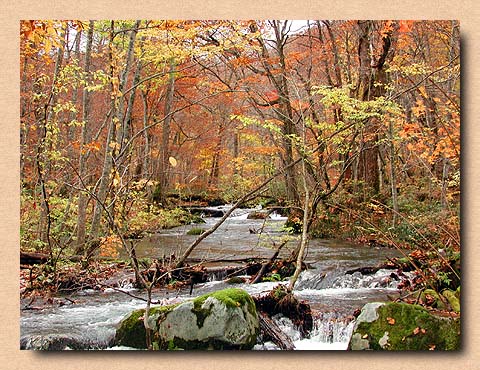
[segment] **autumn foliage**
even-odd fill
[[[305,208],[303,178],[309,192],[309,231],[322,237],[346,237],[366,242],[374,239],[381,243],[433,250],[444,248],[449,254],[459,253],[460,133],[460,73],[459,26],[457,21],[310,21],[302,23],[286,21],[209,21],[183,20],[140,21],[28,20],[20,22],[21,110],[20,123],[22,194],[22,248],[56,254],[87,254],[98,248],[101,255],[114,255],[118,232],[128,235],[132,228],[151,227],[138,219],[155,221],[151,214],[194,200],[232,202],[285,166],[284,174],[274,179],[262,195],[281,206]],[[299,158],[304,166],[288,166]]]

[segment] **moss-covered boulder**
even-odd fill
[[[363,307],[361,313],[358,317],[349,343],[349,350],[391,350],[395,351],[404,350],[458,350],[460,346],[460,320],[436,316],[431,314],[421,306],[402,303],[369,303]]]
[[[154,347],[160,349],[250,349],[255,345],[257,336],[259,332],[259,321],[254,301],[246,291],[239,289],[226,289],[199,297],[193,300],[174,306],[151,308],[149,318],[149,325],[152,329]],[[145,331],[143,324],[144,310],[136,310],[123,320],[116,332],[115,341],[117,345],[129,346],[136,348],[146,348]]]
[[[138,309],[127,315],[120,323],[117,329],[114,341],[115,345],[130,347],[141,349],[147,349],[146,334],[144,323],[144,319],[145,309]],[[170,305],[166,306],[151,307],[149,311],[149,325],[154,332],[157,328],[157,322],[169,312],[179,305]]]

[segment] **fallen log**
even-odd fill
[[[273,316],[280,313],[291,320],[294,326],[298,328],[302,336],[308,335],[313,327],[313,321],[312,312],[309,304],[296,299],[292,293],[287,291],[285,286],[280,284],[266,294],[254,295],[252,297],[256,305],[258,312],[262,312],[270,316]]]
[[[264,261],[265,258],[259,257],[246,257],[242,258],[221,258],[215,259],[193,258],[188,258],[185,263],[219,263],[223,262],[230,263],[246,263],[260,261]]]
[[[265,273],[268,266],[271,265],[278,256],[283,246],[287,244],[287,241],[284,241],[284,242],[280,244],[274,253],[267,262],[264,262],[261,267],[259,272],[253,277],[250,283],[253,284],[258,283],[262,278]]]
[[[22,252],[21,250],[20,255],[20,264],[29,266],[37,264],[43,264],[47,262],[49,258],[50,257],[46,254],[29,252]]]
[[[357,268],[346,271],[345,274],[346,274],[350,275],[356,273],[354,272],[359,272],[363,275],[369,275],[374,274],[383,267],[359,267],[361,268]]]
[[[276,344],[280,349],[285,350],[294,350],[295,346],[291,339],[287,336],[269,316],[263,312],[259,312],[258,315],[259,316],[260,328],[264,340],[269,340]]]

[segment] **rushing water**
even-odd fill
[[[346,350],[353,326],[352,313],[368,302],[388,300],[388,296],[397,294],[398,276],[390,270],[381,270],[371,275],[363,275],[359,272],[344,274],[349,270],[361,267],[377,265],[387,257],[398,257],[399,251],[387,248],[374,248],[333,240],[310,240],[306,262],[312,267],[301,274],[294,291],[296,298],[309,302],[315,315],[314,328],[307,339],[303,337],[287,318],[280,316],[273,317],[279,327],[289,335],[298,350]],[[146,303],[111,288],[102,292],[88,291],[67,297],[74,303],[37,310],[22,310],[20,319],[22,348],[45,349],[83,348],[94,349],[124,349],[110,347],[116,326],[126,314],[135,309],[144,307]],[[190,257],[209,260],[212,264],[220,264],[214,260],[222,259],[221,264],[235,265],[237,259],[251,257],[270,257],[274,251],[273,247],[286,237],[281,229],[286,219],[274,213],[267,221],[247,219],[249,210],[238,210],[215,233],[204,240]],[[167,258],[172,254],[180,255],[196,237],[185,234],[193,226],[207,229],[219,219],[206,218],[206,224],[185,226],[153,234],[139,241],[136,247],[138,257]],[[165,290],[155,291],[153,299],[166,304],[193,298],[186,291],[173,292]],[[212,281],[194,286],[193,297],[231,286],[222,281]],[[269,291],[279,283],[263,282],[254,285],[242,284],[238,286],[253,294]],[[281,252],[286,257],[298,244],[298,238],[291,238]],[[272,342],[255,345],[255,350],[269,350],[278,349]],[[123,289],[133,295],[143,294],[127,287]]]

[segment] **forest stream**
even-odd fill
[[[374,248],[337,240],[311,239],[305,261],[310,268],[302,272],[295,286],[294,295],[300,300],[309,303],[314,314],[314,328],[307,337],[303,337],[287,318],[278,316],[274,318],[279,327],[291,338],[297,350],[346,350],[354,322],[354,312],[368,302],[385,301],[398,294],[397,286],[400,281],[394,270],[378,270],[375,274],[363,275],[359,272],[345,273],[350,270],[382,263],[386,258],[398,257],[401,252],[390,248]],[[58,343],[59,349],[69,348],[69,343],[75,343],[76,348],[93,349],[129,349],[124,347],[110,347],[117,325],[125,315],[134,309],[145,307],[145,302],[117,290],[108,288],[101,291],[87,290],[68,296],[64,306],[52,305],[41,309],[21,311],[21,349],[44,349],[47,343]],[[268,258],[273,254],[272,244],[287,236],[282,227],[287,219],[273,212],[267,220],[246,219],[251,210],[238,208],[216,232],[205,239],[190,257],[192,261],[209,260],[208,266],[236,265],[239,259],[253,257]],[[206,224],[189,225],[161,231],[143,238],[136,245],[137,257],[162,258],[173,254],[180,255],[197,236],[186,235],[189,228],[198,227],[208,229],[219,219],[212,217],[205,217]],[[230,286],[223,280],[225,276],[212,275],[209,282],[195,285],[191,296],[188,288],[181,290],[154,289],[153,299],[164,304],[174,303]],[[269,291],[280,282],[263,282],[255,284],[237,284],[251,294]],[[298,243],[298,239],[293,235],[280,255],[288,255]],[[126,280],[121,289],[133,295],[144,296],[143,292],[133,289]],[[258,343],[253,349],[260,350],[271,350],[278,349],[274,343]],[[54,344],[49,349],[56,349]]]

